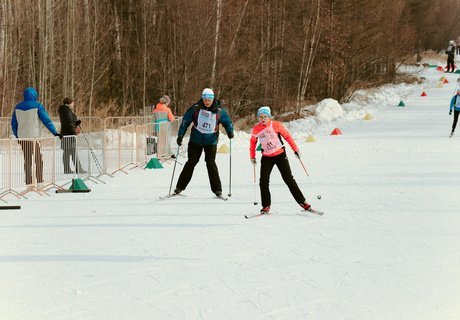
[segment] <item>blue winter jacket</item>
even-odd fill
[[[186,112],[184,116],[178,132],[178,137],[183,137],[191,123],[193,122],[193,126],[191,130],[190,138],[190,142],[200,145],[217,145],[219,133],[219,124],[222,123],[228,136],[233,137],[233,124],[226,110],[220,107],[220,102],[215,98],[210,108],[206,108],[201,98],[200,101],[192,105]],[[198,122],[199,109],[204,109],[211,112],[216,115],[217,119],[216,130],[214,133],[202,133],[196,129]]]
[[[41,123],[54,135],[58,135],[56,129],[43,105],[37,101],[38,95],[37,91],[33,88],[30,87],[25,89],[23,94],[24,100],[15,106],[12,116],[11,123],[13,134],[18,138],[39,138],[41,135]]]
[[[450,109],[452,112],[453,108],[455,111],[460,111],[460,99],[459,101],[458,98],[460,96],[458,95],[454,95],[451,100],[450,105]],[[458,100],[458,104],[457,101],[457,99]]]

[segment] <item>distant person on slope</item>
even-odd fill
[[[450,42],[449,40],[449,45],[445,53],[448,55],[447,60],[447,71],[445,72],[452,72],[452,74],[455,70],[455,66],[454,62],[455,56],[456,47],[454,42],[452,39]]]
[[[450,136],[451,138],[454,134],[460,112],[460,86],[458,89],[457,87],[457,91],[456,95],[453,96],[450,103],[450,108],[449,115],[452,115],[452,110],[454,110],[454,115],[453,119],[452,130]]]
[[[190,124],[193,124],[188,145],[188,159],[180,175],[175,189],[173,194],[179,194],[185,190],[193,175],[194,169],[200,158],[203,150],[205,154],[205,160],[212,192],[218,197],[222,197],[222,186],[215,160],[216,156],[219,133],[219,125],[221,122],[230,140],[234,137],[234,133],[233,124],[227,112],[220,106],[220,101],[215,98],[213,90],[209,88],[205,88],[202,92],[201,99],[187,110],[184,116],[178,132],[177,143],[181,147],[183,138]]]
[[[250,141],[250,159],[253,165],[256,166],[256,145],[258,140],[262,148],[262,153],[260,173],[260,179],[259,183],[260,187],[262,206],[260,213],[264,214],[269,212],[271,204],[271,196],[269,188],[269,182],[272,169],[276,165],[280,172],[283,180],[286,184],[295,200],[304,210],[308,210],[312,207],[307,203],[305,198],[298,186],[292,174],[288,159],[285,150],[282,138],[286,140],[294,152],[296,157],[300,159],[299,149],[287,129],[279,122],[271,120],[271,111],[269,107],[265,106],[258,109],[257,115],[260,122],[252,128],[252,135]]]

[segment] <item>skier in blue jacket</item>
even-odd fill
[[[450,136],[451,138],[454,134],[454,133],[458,120],[458,119],[460,112],[460,86],[458,89],[457,87],[457,91],[456,95],[453,96],[450,103],[450,108],[449,115],[452,115],[452,110],[454,111],[454,115],[453,119],[452,130]]]
[[[219,100],[215,99],[213,89],[207,88],[203,90],[201,99],[187,110],[184,116],[178,132],[177,144],[181,147],[183,138],[189,126],[193,123],[188,144],[188,159],[180,175],[173,194],[178,194],[185,190],[192,177],[194,169],[200,158],[203,150],[205,154],[205,160],[212,192],[218,197],[222,197],[222,186],[215,160],[216,156],[219,131],[219,125],[221,122],[230,140],[234,137],[233,124],[227,112],[220,105]]]
[[[12,130],[15,137],[18,138],[24,154],[24,166],[26,177],[26,184],[29,185],[33,183],[32,178],[32,156],[35,155],[36,173],[36,179],[37,183],[43,183],[43,164],[39,142],[32,139],[41,138],[41,123],[55,136],[63,137],[57,131],[43,105],[37,101],[38,97],[37,91],[33,88],[30,87],[25,89],[23,93],[24,99],[23,101],[16,105],[12,115],[11,122]]]

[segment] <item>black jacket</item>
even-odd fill
[[[61,132],[59,132],[63,135],[76,135],[76,123],[78,119],[77,118],[75,114],[72,110],[68,105],[61,105],[59,108],[59,114],[61,125]]]

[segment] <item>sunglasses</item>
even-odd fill
[[[205,100],[213,100],[214,98],[214,96],[209,94],[204,94],[203,96],[202,94],[202,99]]]

